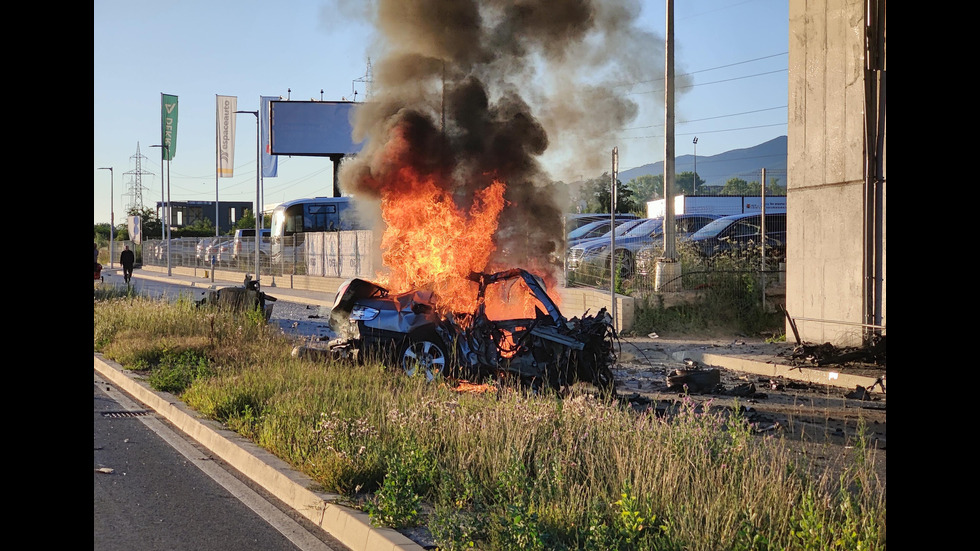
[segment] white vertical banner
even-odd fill
[[[216,119],[217,159],[217,171],[218,177],[233,177],[234,161],[235,137],[237,102],[237,96],[223,96],[217,95]]]

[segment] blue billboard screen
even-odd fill
[[[356,103],[347,102],[287,101],[270,101],[270,155],[320,156],[343,155],[357,154],[363,145],[352,141],[352,118]]]

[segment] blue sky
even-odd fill
[[[153,207],[160,200],[167,179],[158,148],[149,147],[160,143],[160,94],[178,95],[179,111],[176,154],[170,164],[170,194],[172,201],[214,200],[216,180],[220,201],[255,201],[256,191],[255,117],[239,114],[236,126],[235,177],[215,179],[215,95],[238,96],[238,110],[258,110],[259,96],[280,96],[294,100],[338,100],[364,97],[364,81],[376,31],[358,11],[370,9],[372,1],[294,0],[279,3],[251,0],[170,0],[164,3],[141,0],[96,0],[94,4],[93,55],[94,78],[93,151],[94,223],[107,223],[112,209],[117,225],[125,223],[126,207],[133,202],[139,146],[143,205]],[[787,133],[788,0],[686,0],[674,2],[675,74],[688,76],[693,84],[675,89],[675,156],[694,153],[693,137],[698,136],[698,157],[756,145]],[[625,81],[611,88],[611,93],[626,95],[640,104],[640,113],[607,148],[618,147],[621,171],[664,159],[663,94],[653,92],[656,83]],[[333,163],[327,158],[279,157],[278,177],[263,179],[265,205],[296,198],[332,194]],[[662,39],[665,35],[665,2],[644,0],[637,24]],[[560,168],[544,166],[560,180]],[[550,143],[560,144],[563,136],[550,136]]]

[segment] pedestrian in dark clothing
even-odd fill
[[[120,255],[120,263],[123,268],[124,278],[127,284],[130,282],[134,266],[135,259],[133,251],[132,252],[127,244]]]
[[[98,244],[94,242],[94,272],[98,273],[101,268],[98,261],[99,257],[99,251]]]

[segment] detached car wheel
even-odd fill
[[[431,382],[437,376],[445,372],[447,358],[444,346],[438,337],[432,336],[422,336],[409,339],[401,355],[401,364],[406,374],[411,377],[415,376],[421,373],[425,378],[427,382]]]

